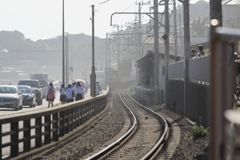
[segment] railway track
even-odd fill
[[[87,160],[100,159],[153,159],[159,154],[167,140],[169,136],[169,128],[167,122],[163,117],[151,110],[142,105],[136,101],[128,94],[122,92],[118,92],[119,98],[121,99],[122,103],[127,109],[130,114],[131,112],[131,125],[127,131],[119,138],[117,140],[93,155],[87,158]]]

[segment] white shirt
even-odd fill
[[[84,94],[84,90],[83,87],[76,86],[78,87],[75,88],[75,93],[78,94],[76,93]]]
[[[66,94],[66,88],[61,88],[60,90],[60,94]]]
[[[66,95],[67,99],[73,99],[73,98],[72,94],[73,90],[72,88],[68,88],[66,91]]]
[[[101,90],[100,86],[98,85],[96,85],[96,95],[99,95]]]

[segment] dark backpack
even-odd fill
[[[48,99],[54,99],[54,91],[52,87],[51,90],[50,88],[47,96]]]

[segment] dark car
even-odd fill
[[[36,99],[35,90],[34,92],[31,86],[23,85],[18,85],[18,88],[22,94],[23,98],[23,105],[28,105],[30,107],[35,107],[37,102],[36,103]]]
[[[22,99],[22,94],[19,90],[17,86],[9,85],[0,85],[0,108],[12,108],[16,110],[22,109],[22,101],[23,97]]]
[[[41,92],[43,92],[42,88],[44,87],[40,86],[40,85],[39,81],[34,79],[27,79],[25,80],[19,80],[18,85],[26,85],[31,86],[36,95],[37,103],[37,105],[42,105],[42,100],[43,102],[42,97],[43,93]]]

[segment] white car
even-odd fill
[[[23,99],[22,94],[19,90],[17,86],[11,85],[0,85],[0,108],[12,108],[16,110],[22,109],[23,103]]]

